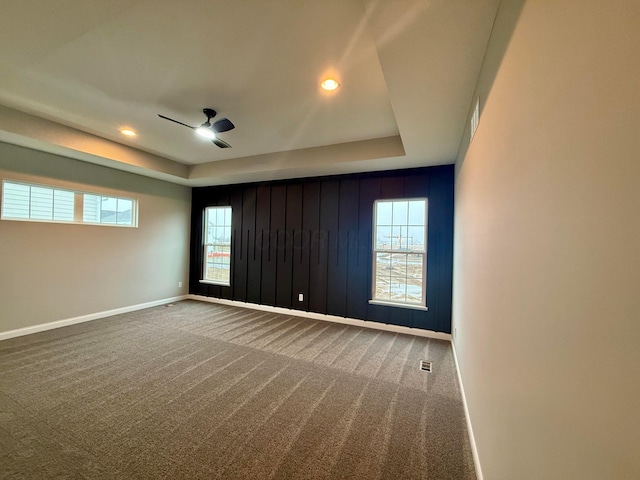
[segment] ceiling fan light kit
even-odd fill
[[[194,127],[163,115],[158,114],[159,117],[189,128],[195,131],[199,135],[210,140],[220,148],[230,148],[231,145],[217,137],[217,134],[231,130],[236,127],[229,119],[225,118],[215,121],[212,125],[211,119],[215,117],[217,113],[216,111],[210,108],[204,108],[203,113],[208,119],[198,127]]]
[[[211,129],[211,124],[208,123],[210,122],[204,122],[200,127],[196,128],[195,132],[199,135],[205,138],[212,140],[216,138],[216,133],[212,130]]]

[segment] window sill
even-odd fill
[[[411,304],[400,303],[388,302],[377,300],[369,300],[369,304],[394,307],[405,308],[424,311],[429,311],[427,306]]]
[[[221,286],[225,286],[230,287],[230,283],[214,282],[216,281],[206,280],[199,280],[199,283],[214,285]]]

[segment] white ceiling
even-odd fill
[[[206,185],[452,163],[456,155],[499,0],[246,0],[242,1],[194,0],[179,2],[168,0],[0,0],[0,140],[36,148],[188,185]],[[192,130],[159,118],[160,113],[196,127],[205,120],[202,107],[211,107],[235,123],[236,129],[219,135],[234,148],[222,149],[194,135]],[[321,79],[330,73],[342,83],[340,89],[330,95],[317,87]],[[120,126],[130,126],[140,133],[132,141],[117,132]]]

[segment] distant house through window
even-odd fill
[[[377,303],[417,308],[426,308],[426,267],[427,223],[427,199],[417,198],[415,199],[389,200],[379,200],[374,203],[373,254],[373,283],[371,303]]]
[[[83,221],[86,223],[94,223],[124,225],[131,225],[132,221],[133,207],[133,201],[130,199],[100,196],[101,195],[83,194]]]
[[[6,220],[17,220],[43,222],[94,224],[137,227],[137,199],[106,196],[96,193],[87,193],[50,186],[34,184],[9,180],[3,180],[2,185],[2,204],[1,219]]]
[[[204,230],[204,250],[203,273],[202,282],[230,286],[231,257],[231,227],[232,211],[231,207],[209,207],[205,209]]]

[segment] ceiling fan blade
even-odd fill
[[[196,127],[191,126],[173,119],[160,114],[158,114],[159,117],[184,126],[189,127],[187,128],[195,129]]]
[[[224,141],[220,139],[216,138],[217,139],[213,139],[212,142],[221,148],[231,148],[231,145]]]
[[[233,129],[235,126],[230,120],[226,118],[223,118],[213,123],[212,127],[211,127],[216,133],[220,133],[228,131]]]

